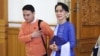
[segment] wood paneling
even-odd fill
[[[6,56],[6,41],[5,40],[0,38],[0,56]]]
[[[71,5],[70,12],[71,13],[70,16],[70,20],[76,27],[77,18],[76,20],[77,16],[77,7],[75,6],[77,6],[76,2],[77,4],[76,0],[72,0],[74,1],[71,1]]]
[[[25,48],[24,44],[18,41],[18,38],[19,28],[8,28],[8,41],[7,42],[8,46],[8,50],[7,53],[8,51],[8,56],[25,56]]]
[[[73,15],[71,17],[72,23],[73,21],[77,23],[75,23],[76,30],[77,44],[76,49],[75,47],[76,56],[90,56],[90,55],[92,51],[92,49],[97,40],[98,36],[99,38],[100,32],[100,15],[99,17],[100,13],[100,9],[99,11],[100,5],[99,7],[100,1],[98,0],[74,0],[74,2],[72,0],[72,4],[73,6],[71,7],[74,8],[76,4],[78,6],[76,6],[77,9],[76,15],[77,16]],[[74,6],[73,4],[74,4],[75,4]],[[73,17],[75,16],[75,18]]]
[[[93,38],[98,38],[98,37],[100,33],[100,26],[82,26],[81,30],[81,34],[79,35],[83,36],[79,39]]]
[[[3,19],[3,15],[4,13],[3,14],[4,6],[3,8],[4,1],[2,0],[0,0],[0,19]]]
[[[0,56],[7,56],[7,43],[6,45],[7,39],[7,20],[8,22],[7,17],[7,0],[0,0]]]
[[[98,0],[81,0],[80,4],[81,8],[80,11],[81,9],[81,14],[82,18],[81,21],[82,19],[82,24],[85,25],[100,25],[100,5],[99,7],[100,1]]]
[[[0,30],[1,28],[0,32],[6,32],[6,28],[5,27],[7,26],[3,25],[0,25]]]

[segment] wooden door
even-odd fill
[[[74,0],[72,1],[71,2],[71,19],[75,26],[76,30],[77,44],[75,49],[76,55],[77,56],[90,56],[90,55],[92,51],[92,49],[96,41],[100,34],[100,8],[99,3],[100,5],[100,0]]]
[[[6,53],[7,47],[6,48],[7,45],[6,43],[7,39],[7,34],[6,36],[7,32],[7,20],[8,22],[7,17],[7,0],[0,0],[0,56],[6,56],[7,52]]]

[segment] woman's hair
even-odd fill
[[[63,9],[67,12],[69,12],[69,9],[67,5],[61,2],[58,2],[55,6],[55,12],[58,5],[59,7],[59,4],[62,8]],[[69,21],[69,18],[65,19],[68,21]]]
[[[26,5],[21,9],[24,10],[30,10],[31,12],[35,12],[35,10],[33,6],[29,4],[27,5]]]

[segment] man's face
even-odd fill
[[[30,11],[31,10],[23,10],[23,16],[25,20],[27,23],[31,23],[34,19],[35,13]]]

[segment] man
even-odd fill
[[[47,37],[52,37],[53,33],[53,32],[47,23],[43,21],[40,23],[40,28],[43,30],[39,30],[38,27],[38,19],[35,18],[35,10],[33,6],[31,5],[26,5],[22,8],[23,12],[23,16],[25,20],[26,21],[22,24],[18,37],[19,41],[23,42],[25,44],[26,52],[26,56],[42,56],[46,54],[45,48],[43,44],[43,42],[41,38],[41,34],[42,35],[46,43],[46,37],[49,36]]]

